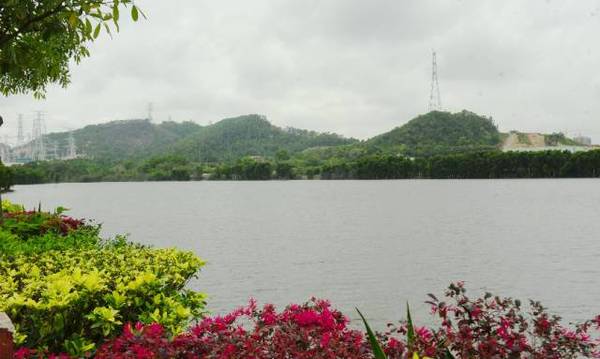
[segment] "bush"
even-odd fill
[[[562,325],[560,317],[550,315],[539,302],[530,301],[529,312],[525,311],[521,302],[511,298],[503,298],[487,293],[482,297],[473,300],[468,297],[463,282],[451,284],[445,294],[448,302],[438,300],[436,296],[429,294],[432,312],[442,323],[436,328],[413,328],[416,337],[413,341],[400,339],[397,334],[408,334],[407,322],[395,327],[379,337],[385,344],[385,350],[389,358],[403,358],[414,351],[435,358],[537,358],[541,359],[552,358],[560,359],[567,358],[600,358],[600,340],[591,338],[591,330],[600,330],[600,315],[594,319],[578,324],[571,328]]]
[[[253,301],[247,306],[222,317],[207,318],[187,332],[169,340],[161,326],[156,324],[145,326],[138,324],[134,327],[126,326],[121,336],[103,345],[96,354],[96,358],[264,358],[370,358],[370,350],[364,341],[362,332],[347,328],[348,319],[338,311],[331,308],[327,301],[314,300],[303,305],[291,305],[278,313],[272,305],[266,305],[259,311]]]
[[[62,235],[66,235],[70,232],[85,226],[84,220],[78,219],[63,215],[65,208],[60,207],[53,213],[39,211],[22,211],[14,210],[4,213],[2,228],[20,237],[25,240],[30,237],[44,234],[50,232]],[[10,210],[17,207],[14,205],[9,205]]]
[[[98,236],[99,227],[86,225],[83,221],[64,216],[61,210],[51,213],[37,211],[25,212],[16,207],[6,215],[0,229],[0,310],[8,314],[16,328],[15,338],[16,344],[51,352],[64,352],[79,356],[95,350],[97,344],[121,332],[124,322],[160,323],[169,334],[176,334],[186,329],[191,321],[202,316],[205,304],[203,294],[184,289],[186,284],[205,263],[193,254],[172,249],[155,249],[129,243],[122,237],[106,241]]]
[[[378,357],[374,355],[370,343],[362,332],[348,328],[346,317],[323,300],[314,300],[303,305],[290,305],[279,313],[269,304],[258,310],[254,302],[227,315],[207,318],[187,332],[171,338],[166,330],[159,324],[144,325],[140,323],[125,326],[122,335],[103,344],[96,354],[97,358],[251,358],[259,359],[276,358],[386,358],[394,359],[417,358],[520,358],[557,359],[589,357],[594,358],[600,357],[600,341],[592,336],[592,330],[600,330],[600,317],[577,325],[573,329],[563,326],[558,317],[549,315],[538,302],[530,302],[530,313],[525,312],[519,300],[496,297],[489,294],[474,300],[468,299],[462,282],[450,286],[446,293],[448,304],[431,295],[432,312],[442,323],[434,328],[414,327],[411,320],[390,326],[389,332],[377,334],[383,351]],[[21,352],[24,358],[36,355],[25,350]]]
[[[191,253],[178,251],[174,249],[154,249],[122,243],[96,248],[55,251],[0,259],[0,311],[5,311],[14,323],[17,331],[15,338],[17,344],[32,348],[46,347],[53,352],[65,351],[75,355],[95,349],[95,344],[120,332],[123,322],[161,323],[170,333],[178,333],[184,330],[191,320],[202,315],[204,306],[204,295],[184,289],[188,279],[194,276],[203,263]]]

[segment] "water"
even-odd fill
[[[307,181],[55,184],[17,187],[5,197],[33,208],[40,201],[45,209],[61,205],[72,208],[71,214],[79,217],[94,218],[103,223],[103,234],[130,233],[131,240],[163,247],[172,246],[192,250],[209,262],[191,286],[210,294],[209,309],[216,313],[223,313],[245,303],[249,297],[281,306],[291,302],[302,302],[313,296],[330,299],[339,308],[352,316],[355,306],[365,312],[376,327],[383,329],[383,324],[404,317],[404,303],[410,302],[418,322],[429,323],[428,307],[423,303],[428,292],[441,294],[450,281],[465,280],[472,295],[490,291],[523,299],[537,299],[568,320],[584,320],[600,312],[600,182],[596,180],[466,180],[459,181],[408,180],[404,181]]]

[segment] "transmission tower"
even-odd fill
[[[24,115],[20,114],[18,116],[18,122],[17,141],[17,146],[18,146],[22,145],[24,141],[23,124],[23,116]]]
[[[69,159],[73,159],[77,157],[77,153],[75,141],[74,137],[72,132],[69,133],[68,144],[68,149],[66,158]]]
[[[153,118],[153,107],[154,107],[152,102],[149,102],[147,106],[147,109],[148,113],[147,117],[150,122],[152,122]]]
[[[45,126],[43,117],[44,113],[41,111],[37,111],[36,116],[33,121],[32,136],[32,156],[31,156],[33,160],[41,161],[45,160],[47,156],[45,142],[44,144]]]
[[[439,86],[437,66],[436,53],[437,52],[433,51],[432,56],[432,71],[431,88],[429,104],[429,111],[442,111],[442,106]]]

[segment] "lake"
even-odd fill
[[[191,286],[210,294],[209,309],[216,313],[222,313],[244,304],[252,296],[262,303],[269,301],[281,306],[291,302],[303,302],[313,296],[330,299],[337,308],[354,317],[354,307],[359,307],[380,330],[386,322],[404,318],[406,301],[410,302],[417,323],[431,323],[427,305],[423,303],[427,293],[441,294],[451,281],[464,280],[471,295],[488,291],[525,300],[529,298],[541,300],[551,311],[571,320],[587,319],[600,312],[600,181],[592,179],[562,180],[479,180],[319,181],[108,183],[17,186],[4,197],[32,208],[41,202],[43,208],[50,209],[60,205],[72,208],[70,214],[77,217],[93,218],[102,223],[105,236],[128,232],[131,240],[157,246],[190,249],[209,262]]]

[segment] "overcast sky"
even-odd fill
[[[515,129],[534,132],[562,131],[572,135],[580,133],[600,140],[600,1],[509,1],[289,0],[215,1],[193,0],[137,0],[149,18],[134,24],[129,19],[123,23],[121,32],[112,39],[105,35],[91,47],[92,56],[72,68],[72,84],[66,89],[51,87],[46,100],[38,101],[29,96],[0,97],[0,113],[8,123],[0,130],[0,136],[16,136],[16,114],[25,114],[25,131],[30,131],[33,112],[40,109],[46,112],[48,131],[65,130],[113,120],[146,117],[148,102],[154,103],[154,120],[194,121],[203,125],[228,117],[251,113],[264,114],[276,125],[335,132],[348,136],[367,138],[400,125],[417,115],[427,111],[431,73],[431,50],[437,50],[442,104],[446,110],[456,111],[466,109],[493,117],[502,130]]]

